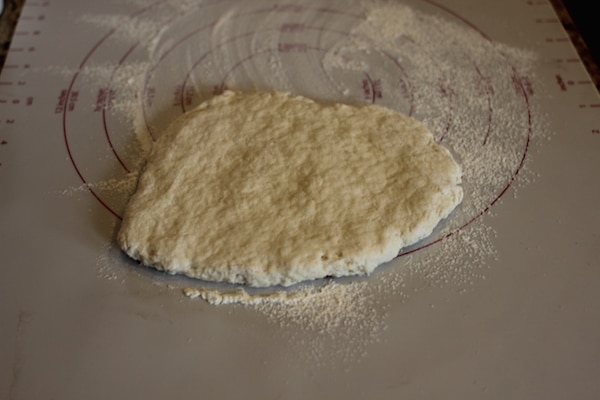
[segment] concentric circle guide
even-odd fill
[[[369,8],[338,1],[325,3],[313,1],[295,5],[279,1],[264,0],[256,2],[222,1],[201,2],[196,7],[177,10],[159,0],[121,18],[121,22],[106,31],[83,57],[67,88],[67,97],[77,101],[77,107],[65,107],[62,113],[64,142],[74,170],[92,195],[116,218],[120,219],[126,200],[97,190],[92,183],[109,179],[118,179],[140,167],[139,151],[131,151],[143,140],[154,141],[172,120],[208,98],[229,88],[239,90],[284,90],[326,102],[343,102],[355,104],[380,104],[421,119],[430,127],[437,139],[453,150],[463,164],[466,196],[462,208],[427,240],[400,253],[409,254],[451,236],[483,215],[507,192],[524,166],[532,135],[532,114],[529,92],[512,60],[486,36],[485,32],[455,12],[430,0],[415,0],[405,6],[433,38],[446,37],[448,42],[434,45],[421,35],[400,34],[382,44],[368,35]],[[448,29],[461,31],[470,40],[477,40],[477,51],[465,48],[449,34]],[[493,170],[498,178],[492,182],[478,181]],[[493,152],[499,161],[492,158],[483,168],[480,160]],[[160,28],[142,36],[150,21]],[[505,129],[509,113],[511,130]],[[138,27],[137,34],[131,34],[132,27]],[[511,104],[511,110],[504,110],[505,104]]]

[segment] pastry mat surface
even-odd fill
[[[375,51],[359,40],[370,33],[363,2],[215,2],[73,1],[31,0],[25,4],[0,81],[0,253],[3,277],[0,281],[0,399],[156,398],[188,396],[266,398],[442,398],[597,398],[600,394],[598,357],[600,332],[599,265],[600,98],[549,1],[416,0],[396,3],[415,12],[416,19],[398,20],[398,24],[416,24],[412,35],[386,37],[390,24],[381,25],[382,46]],[[305,303],[213,306],[184,296],[182,289],[220,287],[147,270],[128,260],[114,244],[114,236],[143,151],[174,117],[227,88],[288,90],[324,101],[383,104],[439,126],[438,139],[460,148],[482,153],[493,148],[501,152],[496,164],[471,166],[490,183],[461,211],[428,240],[407,250],[371,277],[314,284]],[[440,72],[448,60],[464,62],[465,75]],[[458,31],[443,47],[431,40],[446,29]],[[423,59],[402,50],[409,47],[420,39]],[[459,132],[465,117],[481,128]]]

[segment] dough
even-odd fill
[[[448,216],[462,199],[461,170],[447,149],[435,143],[432,135],[419,121],[377,105],[358,107],[341,104],[321,105],[309,99],[280,92],[262,92],[242,93],[227,91],[179,117],[155,143],[139,179],[136,191],[128,203],[118,236],[119,245],[131,257],[157,269],[206,280],[246,284],[252,286],[290,285],[304,280],[369,273],[382,263],[393,259],[400,249],[429,235],[440,220]]]

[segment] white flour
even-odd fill
[[[348,282],[320,283],[293,293],[275,292],[268,296],[253,296],[248,292],[216,293],[208,286],[181,287],[189,297],[200,297],[214,304],[232,304],[249,307],[283,328],[298,331],[298,341],[304,332],[318,337],[310,343],[316,358],[333,336],[350,341],[336,347],[343,357],[358,359],[368,344],[379,339],[385,327],[387,299],[408,297],[413,289],[406,286],[406,277],[417,275],[436,285],[455,285],[463,290],[485,278],[485,266],[496,255],[492,243],[494,234],[482,217],[508,187],[527,183],[532,175],[523,176],[527,154],[543,135],[535,109],[535,53],[492,42],[463,22],[426,2],[412,1],[407,4],[366,0],[351,13],[318,13],[309,2],[293,10],[269,0],[231,6],[232,2],[211,3],[205,8],[194,2],[164,2],[150,11],[125,19],[122,15],[86,16],[78,22],[102,29],[116,29],[110,40],[125,47],[140,41],[140,52],[114,71],[114,64],[89,64],[79,73],[88,85],[108,85],[118,91],[109,115],[131,131],[132,139],[123,151],[128,156],[131,172],[87,185],[114,194],[114,208],[121,211],[135,185],[135,172],[140,168],[154,137],[185,109],[189,109],[225,86],[235,89],[282,89],[318,99],[362,103],[375,102],[408,113],[426,124],[440,142],[450,148],[463,168],[465,197],[461,207],[426,243],[439,242],[394,261],[392,266],[377,274],[377,279],[366,278]],[[328,4],[329,9],[350,10],[345,1]],[[129,3],[141,6],[147,3],[138,1]]]

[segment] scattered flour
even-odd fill
[[[71,187],[60,192],[63,195],[72,195],[78,192],[86,192],[92,189],[94,189],[100,192],[104,192],[121,196],[129,196],[134,192],[138,176],[138,170],[127,174],[123,177],[118,179],[114,178],[103,181],[88,183],[75,187]]]
[[[315,284],[306,284],[290,289],[280,289],[265,293],[250,293],[250,289],[240,288],[230,291],[196,288],[183,288],[184,294],[191,298],[200,298],[214,305],[236,304],[252,309],[265,317],[270,322],[277,325],[298,349],[296,353],[309,360],[324,365],[326,357],[331,361],[342,361],[348,364],[355,363],[365,355],[367,346],[379,340],[380,334],[385,328],[385,311],[388,307],[380,305],[382,290],[373,290],[373,284],[365,280],[355,280],[345,281],[325,280]]]
[[[291,340],[310,349],[308,357],[318,360],[334,351],[347,360],[359,360],[370,344],[381,339],[390,303],[397,304],[417,290],[406,283],[412,275],[425,279],[431,286],[454,285],[460,293],[485,278],[485,270],[495,255],[493,243],[495,233],[484,221],[508,186],[513,190],[535,178],[526,169],[527,152],[545,135],[536,111],[535,53],[494,42],[426,2],[412,2],[420,7],[387,1],[364,1],[361,17],[317,14],[309,3],[287,13],[273,7],[277,2],[261,0],[237,10],[237,2],[221,2],[222,11],[214,30],[206,29],[195,36],[172,38],[177,26],[191,30],[186,21],[204,27],[215,21],[195,2],[164,2],[154,10],[127,18],[127,25],[122,15],[84,16],[80,22],[106,30],[115,29],[114,43],[142,43],[139,55],[115,70],[112,64],[91,63],[78,72],[89,85],[108,85],[116,91],[110,117],[121,120],[134,138],[126,150],[131,160],[131,172],[64,191],[65,195],[92,188],[115,195],[116,209],[124,207],[153,139],[151,131],[167,125],[187,104],[173,104],[173,86],[185,82],[193,94],[191,103],[199,103],[224,85],[231,88],[287,89],[311,97],[361,103],[374,101],[395,108],[423,121],[453,153],[463,168],[465,200],[449,221],[421,244],[427,248],[407,253],[373,276],[349,281],[321,281],[306,286],[258,294],[247,289],[215,290],[201,282],[174,285],[189,298],[200,298],[210,303],[252,309],[286,331],[297,332]],[[265,54],[266,64],[246,53],[249,48]],[[102,275],[111,280],[110,265],[102,268]],[[345,2],[333,2],[328,7],[346,9]],[[346,35],[325,34],[326,29],[344,31]],[[253,14],[247,7],[273,11]],[[288,44],[273,52],[268,49],[281,43]],[[149,3],[131,0],[127,3],[141,6]],[[101,259],[102,264],[116,261],[110,257]],[[158,90],[149,105],[150,90]],[[322,27],[315,35],[310,26]],[[249,61],[240,67],[236,62],[241,59]],[[326,49],[309,53],[306,48]],[[168,90],[158,93],[162,83]]]

